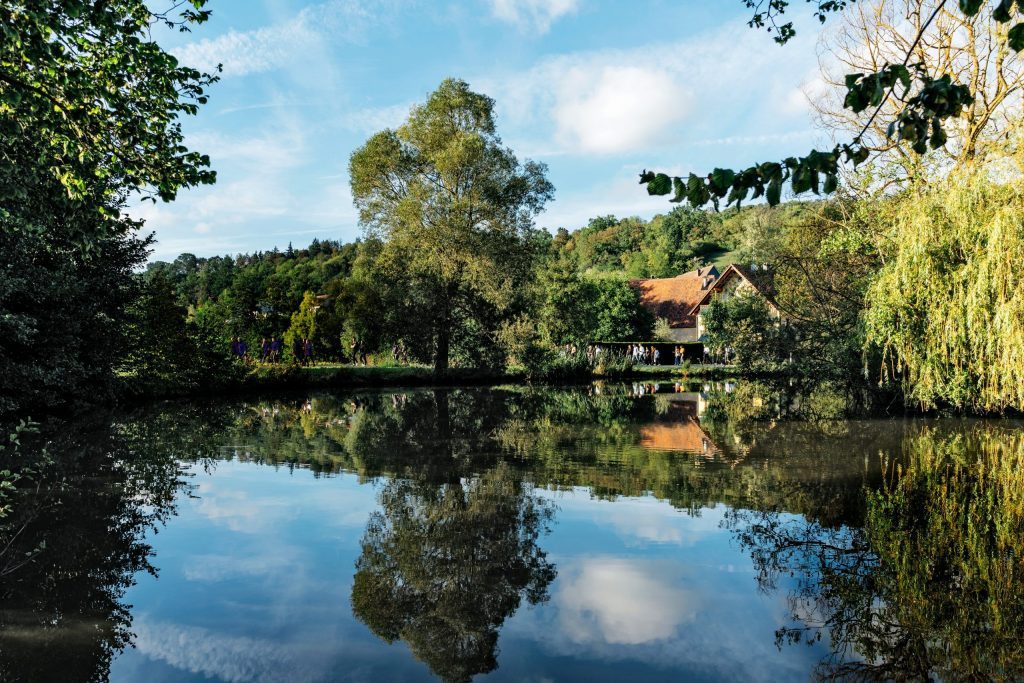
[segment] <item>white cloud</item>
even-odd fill
[[[324,3],[307,7],[291,18],[281,23],[248,31],[230,31],[220,36],[185,45],[174,50],[176,57],[184,63],[204,71],[211,71],[222,63],[224,76],[241,76],[269,71],[310,57],[309,46],[329,35],[332,41],[356,42],[361,40],[366,30],[376,19],[378,11],[371,11],[371,5],[357,0],[330,0]]]
[[[298,562],[294,556],[282,552],[280,547],[274,554],[263,554],[247,557],[220,555],[196,555],[189,557],[182,570],[184,578],[189,581],[206,582],[217,582],[237,579],[242,576],[251,577],[282,576],[288,574],[294,577]]]
[[[666,573],[668,564],[650,561],[610,557],[585,558],[571,575],[560,579],[560,587],[553,600],[558,609],[565,635],[577,643],[597,642],[634,645],[674,637],[679,626],[695,619],[700,603],[700,596],[677,585],[679,577],[675,572]]]
[[[144,232],[155,231],[158,239],[153,258],[171,258],[182,250],[204,254],[238,252],[246,237],[239,233],[255,222],[280,220],[289,222],[323,218],[323,211],[315,217],[308,213],[309,205],[303,194],[305,186],[292,182],[295,174],[308,165],[314,152],[309,140],[311,128],[295,110],[281,109],[273,112],[266,125],[256,130],[236,133],[201,131],[189,136],[189,146],[209,155],[219,175],[216,185],[185,190],[174,204],[142,202],[128,209],[128,215],[145,221]],[[346,222],[355,223],[354,211],[349,207],[347,213],[337,218]]]
[[[616,513],[608,515],[609,523],[618,533],[626,546],[657,544],[670,544],[682,546],[691,546],[722,533],[720,526],[725,511],[724,507],[705,509],[698,515],[684,513],[665,501],[651,498],[623,498],[612,503],[603,501],[599,505],[613,505]],[[602,510],[597,514],[608,514]]]
[[[365,108],[348,113],[345,117],[345,125],[356,132],[370,135],[387,128],[393,129],[405,122],[414,104],[410,102],[388,106]]]
[[[652,146],[665,137],[670,127],[681,120],[690,109],[691,96],[673,74],[663,70],[632,66],[605,65],[596,70],[579,64],[565,73],[561,81],[553,111],[557,139],[564,145],[584,153],[610,153],[627,152]]]
[[[722,136],[715,131],[734,129],[737,136],[774,135],[811,128],[799,74],[811,75],[814,70],[813,36],[798,35],[784,50],[740,22],[675,43],[651,44],[629,49],[608,49],[549,56],[522,73],[490,74],[477,79],[479,87],[496,99],[501,125],[513,147],[539,156],[573,154],[586,156],[661,151],[697,140]]]
[[[143,654],[183,671],[231,682],[254,681],[311,681],[319,679],[323,673],[323,666],[315,666],[310,662],[311,648],[246,637],[222,635],[203,628],[152,621],[144,616],[135,620],[133,627],[136,635],[134,645]]]
[[[546,33],[554,22],[560,18],[577,10],[579,5],[579,0],[489,0],[493,15],[500,20],[516,25],[523,30],[528,30],[541,34]]]

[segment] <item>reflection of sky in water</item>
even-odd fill
[[[111,681],[221,680],[225,681],[420,680],[433,678],[426,666],[416,661],[403,643],[385,644],[352,616],[349,601],[359,546],[379,485],[359,483],[355,475],[316,479],[308,472],[221,461],[210,475],[194,467],[197,498],[181,498],[178,516],[152,538],[160,579],[143,576],[125,598],[133,607],[136,648],[125,651],[112,666]],[[705,509],[695,518],[653,498],[622,498],[612,502],[594,499],[583,489],[541,493],[559,506],[552,532],[539,541],[559,570],[547,603],[534,607],[523,604],[500,632],[498,667],[486,680],[804,680],[825,651],[821,646],[775,649],[774,630],[786,623],[785,589],[766,595],[757,590],[749,557],[730,542],[731,534],[719,526],[726,508]]]

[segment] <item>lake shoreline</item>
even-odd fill
[[[203,397],[230,396],[329,389],[367,389],[409,387],[488,386],[511,383],[550,386],[605,380],[610,381],[629,381],[633,380],[670,381],[718,380],[748,378],[735,366],[713,365],[689,366],[642,366],[627,370],[575,372],[555,376],[531,377],[525,370],[515,369],[496,371],[477,368],[452,368],[440,375],[429,366],[373,366],[327,365],[307,367],[294,365],[256,366],[236,380],[200,388],[144,387],[126,383],[117,403]]]

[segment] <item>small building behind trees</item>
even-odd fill
[[[639,279],[630,281],[630,286],[637,292],[642,306],[658,319],[667,320],[669,328],[668,341],[687,343],[697,342],[699,337],[695,309],[719,278],[719,272],[713,264],[670,278]]]
[[[638,279],[630,281],[630,286],[637,292],[642,306],[658,319],[662,319],[668,322],[668,332],[666,341],[687,344],[702,342],[706,331],[701,314],[714,299],[726,300],[738,295],[754,294],[763,298],[772,318],[777,320],[783,317],[775,300],[772,274],[768,265],[752,264],[748,266],[732,263],[721,274],[714,265],[707,265],[671,278]]]
[[[700,299],[688,310],[688,315],[694,318],[696,339],[702,340],[706,331],[702,315],[707,306],[715,299],[724,301],[736,296],[758,296],[764,299],[770,317],[778,322],[783,316],[775,300],[775,292],[773,276],[767,264],[746,266],[732,263],[702,295]]]

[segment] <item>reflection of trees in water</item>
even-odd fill
[[[547,600],[547,588],[557,572],[537,543],[539,537],[547,528],[554,510],[549,503],[535,496],[510,466],[502,464],[462,483],[457,480],[439,484],[421,480],[391,480],[380,493],[381,511],[371,515],[363,540],[352,591],[353,611],[377,636],[389,642],[405,640],[415,656],[446,681],[468,681],[475,675],[496,669],[498,629],[518,609],[524,597],[531,605]]]
[[[714,419],[698,415],[697,392],[665,383],[662,393],[633,395],[630,385],[609,384],[567,388],[519,387],[488,389],[417,390],[392,393],[363,393],[318,397],[310,401],[250,403],[237,410],[237,421],[219,437],[222,456],[276,465],[309,467],[315,474],[350,470],[364,477],[408,477],[440,481],[493,467],[498,462],[509,462],[534,484],[558,489],[585,486],[601,498],[652,494],[690,512],[722,503],[738,507],[798,511],[827,521],[859,524],[863,517],[862,485],[881,481],[876,450],[898,439],[903,428],[899,424],[772,420],[777,400],[763,387],[736,386],[730,394],[714,388],[701,397]],[[671,427],[685,422],[713,442],[699,454],[683,448],[652,448],[644,441],[644,429],[653,424]]]
[[[198,452],[184,444],[203,432],[193,422],[186,427],[181,414],[173,422],[185,428],[178,430],[159,420],[127,421],[114,424],[102,415],[87,423],[55,425],[43,432],[54,438],[46,447],[53,459],[33,489],[19,492],[12,513],[0,527],[0,679],[6,681],[107,681],[111,660],[131,641],[131,615],[122,598],[139,571],[155,573],[145,535],[174,513],[173,500],[186,481],[171,452]],[[217,429],[205,415],[200,423]]]
[[[949,432],[927,427],[907,437],[902,448],[907,467],[895,467],[880,490],[867,493],[866,521],[863,529],[827,528],[805,520],[770,512],[737,513],[731,521],[742,546],[751,552],[762,587],[773,588],[779,576],[793,576],[789,597],[794,624],[778,630],[780,643],[829,638],[833,652],[817,669],[821,678],[868,680],[1019,680],[1024,674],[1024,591],[1020,588],[1024,569],[1024,433],[1020,429],[974,424]]]

